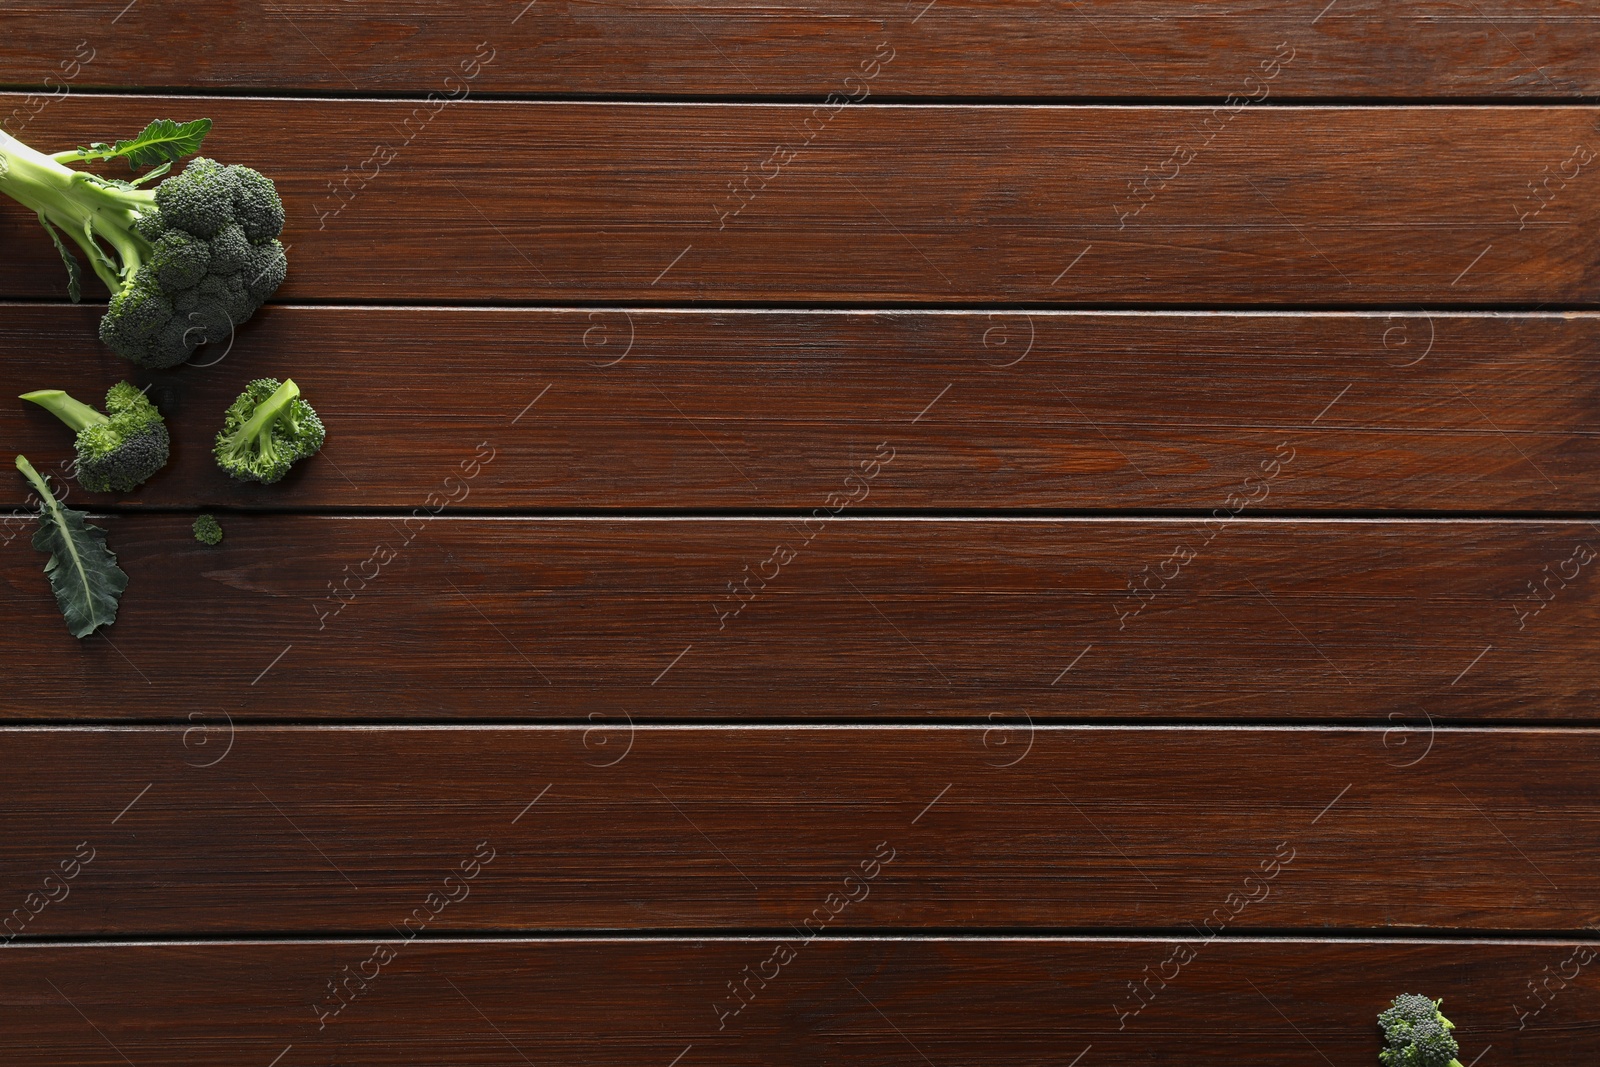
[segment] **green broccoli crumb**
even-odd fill
[[[224,535],[222,527],[216,518],[210,514],[200,514],[193,523],[193,532],[196,540],[205,544],[214,546],[222,542]]]

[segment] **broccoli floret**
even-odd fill
[[[200,310],[203,314],[208,308],[221,316],[221,320],[230,323],[242,322],[251,315],[258,305],[250,296],[246,288],[244,276],[238,273],[223,275],[213,273],[204,279],[196,288],[200,298]]]
[[[99,329],[101,340],[120,355],[141,366],[161,369],[183,363],[201,343],[223,341],[275,292],[286,276],[287,262],[279,240],[285,214],[273,183],[255,170],[199,157],[151,189],[71,169],[66,162],[122,158],[148,165],[151,158],[174,159],[196,150],[210,120],[185,125],[157,122],[133,141],[44,155],[0,131],[0,190],[37,213],[68,264],[73,300],[78,299],[78,262],[68,249],[67,240],[77,245],[112,297]]]
[[[281,200],[272,181],[253,169],[235,164],[232,168],[238,188],[235,206],[235,216],[242,226],[248,239],[254,244],[278,237],[286,220]]]
[[[142,391],[124,381],[112,387],[106,395],[106,415],[82,403],[60,390],[40,390],[24,394],[20,398],[46,408],[77,433],[75,475],[82,487],[93,492],[129,492],[150,478],[167,463],[171,443],[163,417]]]
[[[174,227],[199,237],[212,238],[234,219],[234,203],[240,191],[232,169],[213,160],[200,157],[190,162],[182,173],[161,183],[154,192],[155,203],[169,227]]]
[[[295,381],[265,378],[253,381],[227,410],[222,431],[217,436],[215,454],[220,468],[236,479],[271,484],[283,478],[295,462],[314,454],[320,449],[325,438],[324,426],[314,410],[301,396]]]
[[[152,243],[170,231],[159,212],[150,212],[141,215],[134,221],[133,228],[136,233]]]
[[[1392,1005],[1378,1016],[1378,1022],[1384,1033],[1385,1047],[1380,1054],[1380,1061],[1387,1067],[1463,1067],[1455,1057],[1459,1050],[1459,1045],[1452,1033],[1454,1026],[1438,1009],[1442,1003],[1417,994],[1403,994],[1394,998]]]
[[[287,262],[284,247],[276,238],[253,246],[251,260],[244,273],[247,289],[251,295],[258,303],[263,302],[273,294],[286,278]]]
[[[246,236],[243,227],[236,222],[230,222],[210,241],[210,267],[216,274],[233,275],[243,271],[250,265],[253,247]]]
[[[153,362],[158,359],[151,341],[174,318],[175,310],[156,282],[149,265],[141,268],[130,286],[114,293],[99,326],[100,339],[114,350],[137,363],[163,366],[172,364]]]
[[[162,290],[172,295],[193,288],[212,270],[212,244],[180,230],[169,230],[154,242],[150,265]]]
[[[174,351],[181,346],[191,353],[207,339],[204,327],[193,322],[188,321],[187,317],[174,317],[162,329],[151,343],[164,351]]]
[[[193,524],[193,531],[195,539],[202,543],[214,546],[221,543],[224,536],[222,527],[216,518],[210,514],[202,514],[196,518]]]

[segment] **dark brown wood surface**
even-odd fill
[[[20,521],[0,554],[11,629],[0,656],[11,720],[179,719],[193,712],[294,719],[670,718],[809,721],[1030,715],[1052,721],[1407,719],[1593,721],[1600,660],[1584,653],[1598,622],[1592,522],[1231,520],[936,520],[785,519],[563,520],[453,517],[441,481],[439,516],[224,516],[226,542],[212,549],[189,537],[189,514],[102,519],[131,583],[113,630],[80,643],[63,628]]]
[[[190,1067],[329,1064],[377,1067],[404,1053],[412,1062],[504,1067],[531,1063],[609,1065],[847,1063],[886,1067],[1004,1062],[1022,1065],[1201,1064],[1211,1067],[1312,1062],[1354,1067],[1377,1063],[1374,988],[1426,989],[1444,998],[1468,1059],[1484,1054],[1484,1063],[1586,1063],[1600,1053],[1600,1016],[1592,983],[1568,983],[1519,1031],[1517,1008],[1533,1003],[1527,981],[1574,966],[1592,946],[1559,941],[1379,943],[1314,940],[1218,941],[1203,945],[1163,990],[1157,972],[1176,949],[1160,939],[883,940],[793,939],[792,957],[765,986],[758,974],[782,942],[768,938],[393,944],[394,958],[379,968],[373,942],[23,947],[0,953],[0,975],[8,1001],[0,1048],[17,1067],[103,1067],[178,1061]],[[349,978],[352,1000],[319,1030],[318,1004],[337,1004],[326,985]],[[1155,993],[1137,1015],[1118,1020],[1136,1001],[1126,985],[1147,975]],[[737,1003],[728,986],[745,981],[753,999],[717,1028]]]
[[[1593,315],[998,313],[270,308],[248,326],[216,365],[142,377],[97,344],[94,307],[22,306],[5,311],[9,328],[0,338],[0,397],[50,385],[94,402],[120,376],[150,383],[177,442],[173,464],[134,495],[77,498],[122,507],[415,507],[483,440],[497,451],[460,503],[475,508],[816,508],[884,440],[899,454],[852,509],[1024,507],[1213,510],[1275,455],[1294,455],[1252,509],[1593,510],[1600,506],[1595,419],[1600,372],[1600,322]],[[302,465],[284,487],[264,488],[228,480],[208,456],[222,413],[249,375],[294,376],[331,427],[322,462]],[[71,456],[71,436],[44,410],[0,403],[0,436],[41,464]],[[20,506],[27,486],[4,479],[0,501]]]
[[[1222,5],[1180,0],[1099,0],[1044,8],[1017,0],[822,0],[802,6],[766,2],[635,0],[622,4],[472,0],[355,5],[328,0],[287,3],[90,0],[62,8],[38,6],[29,19],[14,19],[0,51],[5,83],[58,92],[61,86],[161,89],[176,86],[267,91],[295,89],[343,94],[452,92],[484,43],[491,58],[468,84],[473,93],[749,96],[823,95],[838,90],[882,40],[891,43],[896,57],[872,83],[876,95],[1119,98],[1170,96],[1214,99],[1255,92],[1263,61],[1286,41],[1294,58],[1272,85],[1273,97],[1568,98],[1600,91],[1600,64],[1591,46],[1593,13],[1580,5],[1520,0],[1480,0],[1462,5],[1413,0],[1253,0]]]
[[[1600,253],[1600,17],[1565,0],[1186,0],[567,3],[96,0],[56,7],[9,6],[0,53],[0,127],[47,151],[127,135],[155,117],[215,119],[206,153],[272,175],[289,209],[290,278],[272,305],[194,368],[139,375],[95,341],[103,293],[70,307],[62,269],[32,215],[0,202],[0,396],[56,385],[92,401],[122,377],[149,386],[174,428],[174,462],[135,495],[66,497],[95,511],[131,580],[114,626],[80,643],[60,624],[14,477],[0,491],[0,1064],[10,1067],[861,1064],[873,1067],[1374,1064],[1377,1013],[1400,991],[1443,997],[1470,1067],[1592,1063],[1600,1052],[1596,598]],[[274,488],[227,483],[206,455],[223,407],[248,379],[294,376],[328,422],[328,446]],[[71,442],[43,411],[0,403],[0,445],[61,473]],[[199,510],[222,516],[220,548],[189,536]]]
[[[4,730],[0,804],[7,812],[7,865],[43,877],[82,842],[91,856],[62,899],[4,929],[14,938],[320,932],[385,936],[433,891],[453,899],[429,904],[427,932],[682,929],[789,930],[836,891],[851,896],[814,919],[828,929],[1187,929],[1208,920],[1214,930],[1580,931],[1600,923],[1600,875],[1590,860],[1600,824],[1596,731],[1431,729],[1424,718],[1366,729],[1098,729],[1035,727],[1020,717],[965,728],[630,728],[624,723],[512,729],[234,727],[218,714],[170,729]],[[463,880],[458,862],[476,851],[483,871]]]
[[[408,102],[67,96],[39,116],[26,135],[43,150],[136,130],[151,114],[208,115],[218,123],[206,151],[271,170],[289,211],[290,274],[277,299],[407,304],[726,301],[951,304],[1447,306],[1594,302],[1600,294],[1600,160],[1594,107],[1250,108],[1220,114],[1198,107],[841,106],[819,112],[807,105],[660,105],[461,102],[440,112]],[[0,297],[62,296],[66,287],[59,260],[32,215],[8,203],[0,213]]]
[[[449,517],[335,518],[226,515],[227,540],[215,550],[189,537],[189,514],[101,520],[131,580],[114,630],[79,642],[63,628],[21,521],[0,554],[12,631],[0,654],[10,720],[182,718],[192,712],[301,720],[601,717],[830,720],[1034,715],[1047,720],[1367,720],[1593,720],[1600,664],[1585,648],[1597,620],[1594,524],[1585,522],[1264,522],[1245,517],[1206,529],[1201,519],[977,522],[823,520],[527,520]]]

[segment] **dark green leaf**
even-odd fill
[[[81,266],[65,244],[56,228],[52,226],[43,213],[38,216],[42,226],[46,229],[68,272],[68,292],[71,302],[78,303],[81,299]]]
[[[127,576],[117,565],[115,556],[106,545],[104,530],[87,524],[86,513],[65,508],[55,500],[42,478],[19,455],[18,466],[34,485],[41,498],[38,529],[32,541],[32,547],[51,556],[43,569],[50,581],[64,619],[73,636],[83,638],[115,620],[119,598],[129,582]]]
[[[96,266],[97,274],[104,278],[120,278],[124,276],[123,267],[109,257],[95,240],[93,228],[93,217],[89,216],[84,222],[84,231],[88,253]],[[107,280],[108,289],[115,293],[118,287]]]
[[[77,158],[90,161],[126,158],[131,169],[154,166],[161,163],[169,163],[198,152],[205,137],[212,127],[212,119],[203,118],[180,124],[170,119],[159,119],[151,122],[142,132],[132,139],[119,141],[114,145],[98,142],[76,150]]]

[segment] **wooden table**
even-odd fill
[[[1598,1056],[1600,545],[1600,21],[1559,0],[1178,0],[621,3],[90,0],[12,10],[0,39],[6,129],[46,151],[126,134],[154,117],[215,119],[206,153],[271,174],[289,209],[290,280],[212,365],[139,375],[174,427],[172,465],[131,497],[70,496],[97,514],[132,581],[113,628],[79,643],[60,624],[20,512],[5,520],[0,885],[0,1063],[200,1067],[824,1064],[837,1065],[1375,1064],[1378,1012],[1400,991],[1443,997],[1472,1065],[1592,1064]],[[0,377],[9,393],[53,385],[92,398],[132,370],[95,341],[100,306],[67,304],[63,272],[26,211],[0,206]],[[293,375],[329,426],[325,451],[274,488],[229,483],[207,456],[221,411],[249,378]],[[45,412],[0,404],[4,445],[54,468],[70,444]],[[222,517],[220,548],[189,537],[199,510]]]

